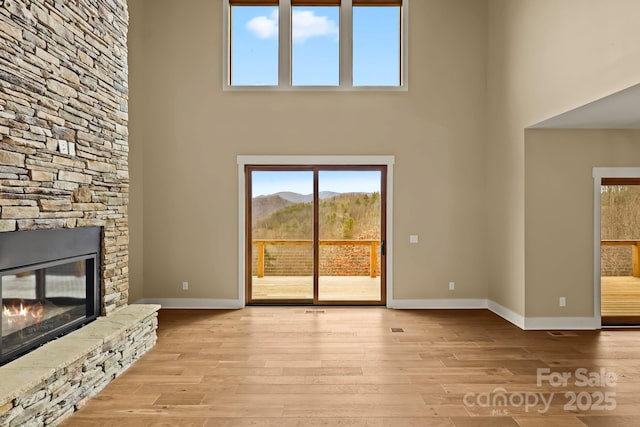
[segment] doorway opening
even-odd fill
[[[303,165],[280,166],[247,164],[244,168],[245,194],[245,295],[247,304],[369,305],[386,305],[386,275],[387,167],[383,165]]]
[[[640,325],[640,178],[611,177],[602,177],[600,185],[600,268],[601,314],[602,325],[609,326]]]

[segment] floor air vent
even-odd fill
[[[391,330],[391,332],[404,332],[404,329],[402,328],[390,328]]]

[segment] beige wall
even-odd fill
[[[539,285],[548,271],[558,269],[539,252],[541,243],[530,232],[546,222],[548,213],[537,205],[536,186],[556,154],[563,160],[562,149],[545,143],[546,136],[535,136],[541,147],[525,146],[525,127],[640,82],[640,28],[632,19],[640,13],[637,0],[487,0],[413,0],[410,11],[409,91],[405,93],[223,92],[221,88],[221,1],[130,0],[131,28],[131,60],[131,113],[132,225],[132,294],[149,298],[237,299],[237,195],[236,158],[237,154],[308,155],[395,154],[395,299],[486,298],[525,316],[590,316],[592,309],[582,292],[588,277],[567,281],[568,308],[557,308],[557,288]],[[615,164],[598,136],[589,152],[575,151],[571,169],[590,164]],[[620,143],[620,158],[632,158],[631,148],[617,139],[635,133],[604,133]],[[578,250],[567,271],[576,272],[585,258]],[[592,221],[590,209],[576,221],[582,226]],[[420,234],[420,245],[408,245],[408,234]],[[179,290],[183,280],[190,281],[190,292]],[[448,292],[447,282],[457,281],[457,291]],[[575,206],[586,200],[576,195]],[[571,137],[562,147],[576,144]],[[564,215],[576,208],[571,202]]]
[[[485,0],[413,0],[410,11],[409,91],[404,93],[225,92],[221,90],[222,53],[221,2],[206,0],[131,0],[131,57],[144,54],[144,61],[132,61],[130,84],[132,109],[131,149],[143,149],[131,154],[131,169],[136,176],[132,176],[132,195],[142,196],[144,212],[144,236],[139,219],[131,223],[132,237],[143,238],[144,251],[132,250],[132,265],[143,266],[132,283],[132,294],[153,298],[194,298],[237,299],[238,204],[236,156],[240,154],[307,155],[395,155],[394,231],[395,235],[395,299],[447,298],[487,298],[486,246],[485,186],[487,17]],[[421,243],[409,246],[408,236],[419,233]],[[181,281],[190,281],[190,292],[181,291]],[[447,283],[456,280],[456,292],[449,292]],[[142,206],[132,206],[134,215],[141,215]],[[144,116],[140,103],[144,95]]]
[[[525,184],[526,290],[526,317],[593,317],[594,266],[593,262],[594,240],[594,182],[592,176],[592,167],[638,167],[640,156],[640,130],[527,130],[525,148],[526,164]],[[562,296],[567,297],[567,306],[563,309],[559,308],[558,298]]]
[[[143,273],[143,149],[142,141],[145,137],[145,121],[144,114],[146,109],[145,102],[145,85],[137,83],[144,79],[145,73],[145,54],[143,32],[138,28],[134,31],[130,31],[128,36],[129,52],[129,81],[135,84],[129,86],[129,163],[136,166],[130,169],[129,220],[130,231],[129,236],[129,256],[131,261],[129,265],[129,301],[134,302],[143,299],[144,278]],[[135,16],[144,16],[144,1],[128,1],[129,14]],[[136,19],[136,26],[145,25]]]
[[[521,315],[532,313],[565,316],[569,311],[554,310],[537,307],[537,303],[549,299],[556,294],[543,295],[529,303],[529,283],[525,284],[525,157],[524,129],[538,122],[640,82],[640,28],[635,19],[640,13],[640,1],[630,0],[489,0],[489,25],[488,96],[489,116],[488,129],[489,247],[489,298]],[[541,275],[540,266],[526,265],[527,277]],[[599,158],[590,158],[597,163]]]

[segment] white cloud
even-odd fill
[[[266,39],[278,36],[278,12],[276,9],[269,17],[265,16],[259,16],[252,19],[246,24],[246,28],[252,32],[258,37],[262,39]]]
[[[339,32],[339,28],[335,21],[331,20],[326,16],[318,16],[312,11],[293,11],[292,24],[292,38],[294,42],[304,42],[309,39],[316,37],[331,36],[338,36]],[[276,10],[268,16],[259,16],[252,19],[246,24],[246,28],[258,37],[262,39],[274,38],[278,36],[278,11]]]
[[[339,32],[339,29],[337,24],[326,16],[318,16],[312,11],[293,11],[292,28],[292,37],[293,41],[303,42],[313,37],[332,36],[338,36]]]

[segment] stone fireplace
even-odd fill
[[[128,13],[126,0],[0,0],[0,235],[11,244],[1,252],[2,298],[7,311],[3,319],[2,358],[10,361],[0,368],[0,425],[58,424],[154,345],[157,307],[128,305],[129,271],[128,195],[129,191],[128,151],[128,65],[127,51]],[[65,240],[54,250],[60,257],[51,260],[49,256],[25,262],[9,263],[17,244],[40,232],[55,234],[65,232],[94,233],[99,231],[99,250],[88,255],[64,253],[76,244]],[[97,317],[86,326],[48,343],[14,360],[26,350],[12,351],[15,342],[32,340],[29,335],[37,329],[51,328],[51,336],[60,336],[58,320],[71,317],[72,329]],[[92,279],[100,285],[93,290],[79,290]],[[59,317],[52,325],[43,316],[49,307],[51,317]],[[45,244],[37,244],[25,253],[36,253]],[[83,235],[81,246],[96,239]],[[31,306],[27,315],[25,305]]]
[[[127,212],[129,185],[128,156],[127,28],[128,20],[126,0],[94,0],[78,2],[64,2],[49,0],[0,0],[0,178],[0,232],[20,232],[29,230],[92,227],[103,227],[101,270],[103,297],[101,308],[102,314],[108,314],[125,305],[128,297],[128,221]]]

